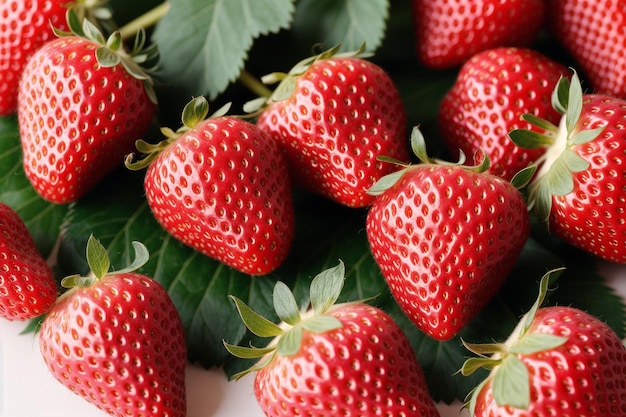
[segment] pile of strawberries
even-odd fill
[[[122,163],[134,171],[146,168],[144,182],[147,203],[160,225],[172,236],[201,253],[245,274],[264,275],[276,270],[288,256],[294,236],[293,186],[302,188],[350,208],[367,208],[366,233],[372,254],[398,305],[419,330],[441,342],[456,336],[501,287],[530,235],[531,212],[555,237],[607,261],[626,263],[626,92],[623,79],[626,58],[614,47],[599,47],[593,26],[616,25],[610,16],[626,16],[619,2],[601,2],[603,9],[575,0],[526,0],[473,2],[413,0],[418,59],[429,69],[460,69],[455,83],[439,105],[439,130],[452,159],[444,160],[429,157],[419,126],[407,132],[408,121],[399,92],[387,72],[363,57],[364,50],[341,53],[339,46],[297,63],[288,73],[273,73],[262,80],[276,86],[272,94],[246,104],[247,116],[231,116],[227,105],[210,116],[207,100],[197,96],[182,110],[182,127],[160,129],[165,138],[160,144],[138,140],[152,124],[158,104],[151,75],[159,53],[140,30],[129,52],[117,31],[105,38],[82,1],[67,9],[64,2],[12,1],[0,3],[0,17],[17,23],[0,37],[0,115],[18,114],[25,174],[41,197],[58,205],[77,201]],[[186,416],[184,373],[186,354],[182,324],[173,303],[158,282],[134,272],[148,260],[145,246],[135,243],[137,257],[129,267],[111,273],[107,252],[92,236],[86,249],[90,275],[66,277],[60,285],[68,290],[59,295],[51,269],[39,254],[21,219],[5,204],[0,209],[0,315],[14,321],[44,316],[39,333],[42,355],[55,378],[112,416]],[[343,264],[318,275],[311,283],[311,311],[301,312],[286,284],[276,283],[274,303],[281,326],[263,318],[236,297],[232,299],[247,327],[258,336],[275,338],[266,348],[224,345],[235,356],[261,359],[248,372],[257,372],[254,392],[267,416],[383,415],[430,416],[439,415],[405,335],[386,313],[361,301],[335,305],[343,284]],[[483,366],[492,373],[473,393],[467,406],[475,416],[626,415],[626,350],[615,333],[597,318],[575,308],[541,306],[554,270],[542,280],[537,301],[507,342],[466,346],[475,354],[461,370],[466,375]],[[548,33],[568,48],[581,74],[529,47],[538,36],[543,19],[551,22]],[[584,94],[581,77],[595,93]],[[573,36],[589,38],[582,42],[569,42]]]

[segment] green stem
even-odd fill
[[[118,30],[123,40],[132,39],[140,29],[153,26],[168,12],[170,5],[168,1],[166,1],[151,10],[123,26]]]
[[[239,81],[251,91],[260,97],[269,97],[272,95],[272,91],[268,88],[254,76],[246,70],[242,70],[239,76]]]

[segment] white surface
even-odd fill
[[[19,335],[25,323],[0,321],[0,417],[103,417],[107,415],[72,393],[55,380],[48,371],[40,355],[37,340],[32,334],[26,335]],[[237,382],[228,382],[221,370],[206,370],[189,364],[186,375],[188,403],[188,417],[264,417],[257,405],[252,390],[252,378],[247,377]],[[626,298],[626,266],[602,264],[601,268],[620,294]],[[441,417],[462,417],[468,414],[459,414],[460,405],[440,406]]]

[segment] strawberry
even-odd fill
[[[277,144],[255,125],[240,118],[222,115],[228,109],[223,109],[207,119],[208,105],[204,96],[191,101],[183,110],[183,126],[176,133],[170,129],[162,129],[167,139],[155,146],[139,140],[136,147],[147,156],[140,161],[132,162],[132,154],[127,157],[127,166],[132,169],[140,169],[148,166],[144,181],[147,201],[157,221],[173,236],[194,249],[239,271],[254,275],[266,274],[277,268],[288,254],[294,232],[294,215],[287,164]]]
[[[542,26],[545,13],[544,0],[513,0],[509,1],[493,0],[485,0],[478,2],[469,2],[462,0],[413,0],[413,17],[418,57],[426,67],[437,69],[453,68],[461,65],[473,55],[485,50],[503,46],[528,46],[535,40]]]
[[[575,72],[570,81],[563,77],[555,87],[553,104],[563,115],[557,126],[535,117],[526,118],[541,129],[542,133],[521,129],[512,131],[508,135],[521,146],[534,147],[547,147],[543,158],[538,163],[539,169],[529,187],[529,205],[534,208],[538,219],[544,222],[551,233],[572,245],[606,260],[621,263],[626,263],[626,224],[623,219],[626,208],[626,199],[624,195],[626,188],[626,136],[623,130],[623,121],[626,116],[626,101],[608,95],[584,94],[578,76]]]
[[[67,0],[46,1],[42,0],[27,1],[21,0],[5,0],[0,3],[0,115],[5,116],[15,113],[17,106],[17,94],[20,75],[30,56],[40,47],[55,37],[52,27],[56,27],[62,30],[68,30],[65,18],[68,4]],[[82,2],[76,2],[71,6],[76,8],[78,13],[85,13],[86,5]]]
[[[345,266],[341,263],[335,267],[324,271],[313,279],[310,290],[311,309],[301,314],[293,295],[285,284],[278,282],[274,289],[275,310],[284,323],[277,325],[257,314],[238,298],[232,297],[243,320],[252,332],[262,337],[275,337],[266,348],[244,347],[224,343],[230,354],[244,358],[262,358],[253,367],[234,376],[235,380],[254,371],[254,393],[261,408],[267,417],[285,417],[300,416],[319,417],[339,414],[346,417],[372,415],[435,417],[439,414],[429,393],[421,368],[405,335],[392,318],[380,309],[362,302],[335,304],[341,292],[344,280]]]
[[[581,0],[547,0],[546,4],[547,12],[546,27],[551,34],[564,49],[570,53],[596,93],[606,94],[620,98],[626,99],[626,81],[623,76],[626,71],[626,57],[622,52],[626,45],[626,35],[621,29],[626,18],[626,10],[622,1],[600,0],[595,0],[592,4]]]
[[[0,269],[0,317],[10,320],[24,320],[37,317],[47,312],[57,297],[57,286],[52,270],[38,251],[31,235],[20,216],[10,207],[0,202],[0,258],[2,262]]]
[[[31,56],[23,72],[18,91],[18,117],[24,157],[23,162],[25,173],[35,189],[44,199],[60,204],[75,201],[81,197],[114,168],[122,165],[124,155],[132,151],[134,141],[148,129],[155,111],[155,100],[148,77],[123,49],[119,33],[114,33],[107,41],[87,19],[82,26],[74,12],[70,11],[68,21],[73,31],[47,43]],[[143,50],[145,33],[139,32],[135,50],[130,54],[149,62],[155,58],[154,48]]]
[[[286,155],[294,183],[348,207],[366,207],[374,200],[366,192],[378,179],[389,172],[389,167],[376,159],[383,153],[403,161],[408,161],[409,157],[406,142],[406,115],[399,93],[390,77],[380,67],[358,56],[362,51],[337,55],[338,47],[300,62],[287,74],[273,74],[263,80],[267,82],[283,79],[257,118],[257,125],[280,144]]]
[[[505,343],[495,343],[484,345],[464,343],[468,349],[479,355],[466,361],[462,368],[462,373],[467,375],[482,367],[491,371],[487,378],[472,392],[469,404],[471,415],[477,417],[509,416],[514,417],[582,416],[597,417],[611,416],[626,417],[626,349],[615,332],[599,319],[577,308],[564,306],[540,307],[547,290],[550,272],[541,281],[539,298]]]
[[[516,173],[538,159],[544,153],[542,148],[530,149],[518,147],[508,138],[508,131],[520,128],[529,129],[533,126],[519,118],[524,114],[530,113],[556,124],[562,116],[552,108],[550,99],[553,87],[558,81],[560,77],[569,73],[566,67],[539,53],[529,49],[512,47],[501,47],[478,53],[463,65],[453,86],[444,97],[439,108],[438,121],[441,134],[448,149],[454,154],[460,150],[468,156],[472,156],[482,151],[491,159],[489,172],[510,181]]]
[[[485,172],[489,160],[485,157],[481,166],[470,167],[459,164],[441,163],[429,158],[419,129],[415,127],[411,138],[415,154],[423,163],[408,166],[380,180],[369,192],[378,196],[368,213],[366,223],[366,233],[373,256],[390,288],[392,294],[405,314],[426,334],[437,340],[447,340],[456,335],[491,298],[497,291],[514,265],[529,235],[529,216],[526,204],[520,192],[509,182]]]
[[[110,415],[119,417],[144,416],[186,417],[185,381],[186,348],[182,323],[175,307],[167,292],[158,282],[134,271],[148,260],[147,248],[137,242],[132,243],[138,256],[130,267],[114,272],[109,272],[109,259],[105,248],[91,235],[87,247],[87,258],[92,272],[88,277],[73,276],[63,279],[62,284],[70,289],[59,298],[43,321],[39,334],[39,344],[44,362],[54,377],[70,390]]]

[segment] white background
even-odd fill
[[[32,334],[20,335],[25,323],[0,321],[0,417],[105,417],[105,414],[81,398],[72,393],[55,380],[48,371],[40,355],[36,337]],[[186,375],[188,406],[188,417],[263,417],[252,392],[252,377],[247,377],[237,382],[228,382],[222,372],[216,369],[208,370],[189,364]],[[626,298],[626,266],[602,264],[601,268],[618,292]],[[455,403],[451,406],[440,405],[441,417],[458,417],[467,416],[466,412],[459,415],[460,405]]]

